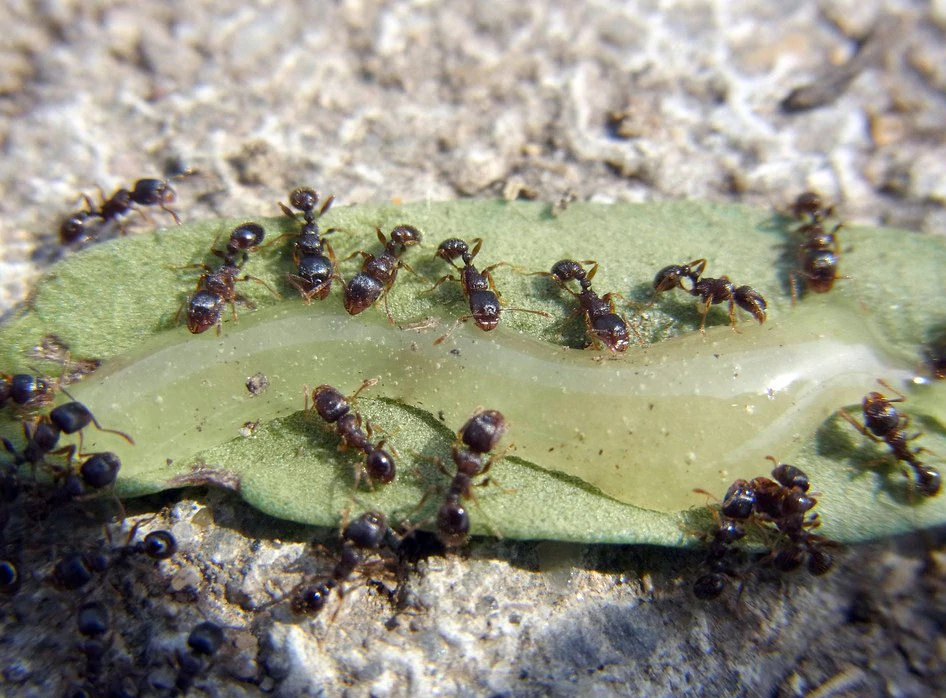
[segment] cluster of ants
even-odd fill
[[[809,477],[800,469],[768,456],[775,466],[771,474],[773,479],[758,477],[750,481],[739,479],[731,484],[721,504],[716,527],[710,539],[704,562],[710,571],[698,578],[693,587],[694,594],[698,599],[708,600],[717,598],[725,591],[728,577],[738,577],[743,563],[743,551],[733,545],[746,536],[746,525],[752,525],[760,529],[775,530],[778,537],[776,545],[768,557],[776,568],[784,573],[794,571],[807,563],[807,569],[812,575],[821,576],[832,569],[835,560],[827,548],[836,544],[810,531],[820,524],[817,513],[811,511],[818,502],[809,491]]]
[[[406,518],[395,532],[382,512],[368,511],[342,525],[336,562],[328,573],[302,582],[286,597],[293,612],[306,615],[319,614],[334,593],[341,597],[358,570],[380,564],[400,570],[418,525],[431,524],[444,548],[463,546],[470,534],[469,500],[475,501],[473,486],[488,484],[488,472],[498,456],[490,456],[506,429],[505,419],[496,409],[476,412],[458,432],[451,450],[454,473],[436,464],[451,479],[435,516],[415,526]],[[776,569],[787,572],[805,566],[812,575],[823,575],[833,567],[832,542],[812,532],[820,524],[806,474],[773,458],[772,478],[734,481],[723,500],[704,560],[709,570],[694,583],[694,594],[700,599],[716,599],[742,570],[742,552],[736,545],[753,526],[777,537],[768,558]],[[80,431],[90,425],[134,443],[126,433],[102,428],[87,407],[73,400],[23,422],[23,445],[18,448],[6,437],[1,441],[10,458],[0,476],[0,577],[0,594],[14,594],[23,582],[19,562],[6,539],[6,530],[21,493],[40,493],[36,470],[44,471],[51,486],[35,499],[49,508],[83,500],[112,486],[122,465],[114,453],[83,453]],[[322,204],[316,191],[301,187],[289,193],[289,205],[279,204],[285,216],[301,223],[299,231],[276,238],[292,237],[293,270],[285,277],[306,303],[327,298],[335,281],[343,285],[343,305],[348,313],[356,316],[381,300],[392,323],[387,297],[401,267],[413,271],[402,259],[407,249],[421,243],[421,231],[410,225],[396,225],[387,236],[377,228],[382,249],[377,255],[361,250],[362,268],[347,282],[339,275],[339,262],[325,236],[338,229],[320,230],[319,221],[335,200],[330,196]],[[247,221],[232,230],[224,247],[210,246],[219,265],[200,264],[201,276],[182,309],[189,332],[221,331],[223,309],[229,305],[236,320],[236,303],[251,305],[235,285],[249,280],[274,289],[243,270],[251,255],[264,247],[264,227]],[[353,408],[359,393],[375,381],[367,381],[348,398],[333,386],[322,385],[306,393],[305,414],[314,413],[338,434],[341,448],[359,453],[353,484],[385,485],[396,478],[395,450],[373,439],[372,429]],[[796,299],[799,279],[811,293],[828,292],[838,278],[839,247],[835,236],[842,225],[827,225],[834,211],[812,192],[805,192],[788,211],[798,224],[797,268],[790,273],[792,299]],[[541,273],[575,298],[591,345],[613,352],[628,351],[634,329],[615,309],[615,293],[597,294],[591,284],[599,268],[597,262],[562,259]],[[434,254],[457,271],[440,278],[430,290],[449,280],[458,281],[469,309],[437,343],[470,319],[483,332],[497,328],[503,309],[549,316],[544,311],[504,307],[491,272],[503,262],[479,269],[474,265],[483,240],[450,238],[441,242]],[[766,321],[767,301],[748,285],[737,286],[726,277],[705,277],[706,258],[662,268],[653,281],[654,298],[677,287],[701,302],[701,333],[712,305],[727,304],[730,326],[736,328],[735,307],[741,308],[762,324]],[[909,419],[893,406],[906,398],[886,384],[898,397],[892,399],[873,391],[863,401],[864,424],[842,410],[838,413],[865,436],[887,444],[896,459],[909,467],[918,491],[930,497],[940,492],[940,473],[918,459],[924,448],[910,448]],[[106,551],[71,552],[56,562],[48,579],[59,588],[78,592],[106,570],[133,560],[166,561],[177,551],[177,543],[169,531],[154,531],[133,543],[134,529],[125,544]],[[142,178],[130,189],[119,189],[98,208],[85,196],[86,209],[70,214],[59,231],[63,244],[92,240],[105,225],[143,207],[157,206],[181,222],[169,207],[176,195],[164,180]],[[69,695],[92,695],[106,684],[106,669],[114,635],[105,604],[92,600],[81,605],[77,615],[84,666]],[[223,628],[207,621],[197,626],[175,658],[176,676],[167,691],[184,695],[207,669],[223,642]],[[51,403],[58,381],[27,374],[0,374],[0,407],[34,411]],[[79,433],[79,446],[58,447],[60,436]],[[934,372],[945,363],[942,349],[930,353]],[[29,481],[21,476],[25,465],[35,474]]]
[[[134,444],[133,438],[123,432],[103,427],[86,405],[72,399],[41,414],[34,413],[51,402],[57,381],[23,374],[0,374],[0,408],[8,404],[19,413],[30,413],[23,421],[23,445],[19,448],[7,437],[0,439],[8,458],[0,475],[0,598],[14,596],[24,584],[41,578],[34,573],[27,576],[22,557],[33,545],[24,539],[45,528],[37,524],[73,502],[83,502],[113,486],[122,463],[113,452],[84,453],[82,446],[83,430],[90,426]],[[111,653],[115,635],[105,603],[92,600],[80,604],[76,615],[77,629],[81,639],[64,675],[65,695],[74,698],[103,695],[116,696],[138,695],[123,688],[135,668],[131,660]],[[111,537],[106,528],[109,546],[73,550],[58,557],[44,577],[49,586],[68,594],[93,595],[103,584],[91,584],[112,569],[125,578],[132,560],[166,561],[179,549],[175,537],[167,530],[153,530],[135,543],[136,524],[123,545],[111,545]],[[164,693],[182,696],[206,670],[209,660],[224,640],[221,627],[207,621],[195,627],[187,640],[189,651],[178,650],[174,658],[175,677]],[[78,435],[78,444],[59,445],[62,436]]]
[[[368,511],[342,526],[340,552],[330,574],[300,583],[288,596],[292,612],[303,615],[315,615],[324,608],[335,589],[340,596],[345,592],[343,586],[372,556],[401,573],[412,556],[410,543],[415,539],[419,524],[412,524],[406,517],[399,526],[400,532],[393,530],[382,512]],[[434,521],[440,544],[449,549],[460,547],[468,540],[471,526],[470,515],[463,501],[474,499],[472,487],[486,485],[490,479],[475,480],[486,475],[497,456],[487,458],[506,430],[506,419],[497,410],[478,410],[458,431],[451,453],[456,469]],[[312,391],[313,410],[329,425],[333,426],[341,439],[340,449],[353,448],[362,452],[362,459],[355,472],[355,488],[363,477],[369,482],[390,483],[394,476],[393,458],[379,445],[371,445],[369,436],[361,429],[362,417],[351,410],[352,403],[362,390],[376,381],[372,380],[365,383],[348,399],[332,386],[322,385]],[[399,608],[403,605],[403,585],[399,583],[396,589],[387,593]],[[428,491],[414,510],[420,510],[429,495]],[[438,459],[437,466],[449,476]],[[376,464],[380,462],[385,463],[380,472]],[[277,599],[271,605],[283,600]]]

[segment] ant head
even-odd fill
[[[407,246],[419,244],[421,240],[421,232],[416,228],[409,225],[399,225],[391,231],[390,236],[391,241],[395,242],[402,245]]]
[[[240,250],[249,250],[258,246],[262,243],[265,235],[265,230],[259,224],[252,222],[247,222],[238,226],[231,232],[230,239],[230,244]]]
[[[189,302],[187,313],[187,329],[194,334],[199,334],[217,324],[220,319],[221,307],[224,301],[220,296],[209,291],[203,290],[196,292]]]
[[[551,275],[562,284],[569,280],[580,280],[585,277],[585,273],[584,269],[579,262],[569,259],[563,259],[553,265],[550,271]]]
[[[467,243],[460,239],[452,238],[443,241],[438,247],[435,256],[443,259],[447,261],[452,261],[461,257],[469,251]]]
[[[141,179],[136,182],[133,190],[130,194],[130,199],[140,205],[166,205],[174,202],[176,198],[176,193],[165,180],[153,179]]]
[[[376,511],[367,511],[352,521],[345,527],[342,536],[345,540],[353,543],[356,547],[364,549],[375,549],[382,543],[387,531],[387,520],[383,513]]]
[[[102,452],[91,455],[82,465],[80,469],[82,480],[85,484],[94,489],[101,489],[114,483],[121,465],[119,458],[116,454],[109,452]]]
[[[319,200],[319,195],[314,189],[308,188],[297,188],[290,193],[289,198],[290,205],[297,210],[304,212],[309,212],[314,210]]]
[[[74,401],[59,406],[53,409],[49,414],[49,419],[61,432],[68,434],[73,434],[83,429],[94,421],[91,412],[85,406],[78,402]]]
[[[462,428],[459,435],[464,444],[477,453],[488,453],[495,447],[505,431],[507,424],[502,414],[496,410],[482,410],[469,419]]]

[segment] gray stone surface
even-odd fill
[[[838,201],[843,218],[946,232],[946,23],[943,3],[881,1],[795,3],[664,2],[526,5],[356,2],[272,3],[261,9],[227,2],[91,3],[49,2],[3,2],[4,31],[0,43],[0,312],[21,299],[46,263],[57,256],[57,224],[82,193],[118,187],[184,165],[200,172],[176,183],[182,218],[272,216],[289,187],[310,183],[348,203],[494,196],[619,201],[690,197],[782,206],[809,186]],[[58,512],[40,527],[28,519],[11,522],[8,539],[23,533],[24,590],[0,603],[0,686],[4,695],[57,695],[85,669],[72,619],[81,599],[98,598],[108,602],[117,629],[105,671],[140,687],[173,683],[187,631],[205,617],[228,625],[226,646],[198,686],[215,695],[470,695],[920,696],[946,692],[946,596],[942,531],[847,551],[840,569],[826,578],[748,576],[743,592],[706,605],[689,595],[700,554],[662,550],[477,541],[463,554],[423,562],[408,583],[424,609],[395,616],[387,600],[367,585],[352,589],[315,620],[294,620],[282,603],[263,608],[308,574],[329,570],[330,556],[304,547],[313,532],[262,517],[226,495],[197,491],[128,505],[144,531],[169,526],[182,543],[181,554],[157,565],[134,556],[113,565],[86,594],[63,593],[42,581],[64,550],[101,537],[100,525],[77,510]],[[828,104],[787,114],[778,105],[794,88],[828,84]],[[128,232],[147,232],[149,224],[132,217]]]

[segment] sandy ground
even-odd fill
[[[452,9],[430,2],[263,3],[257,9],[224,2],[74,3],[3,3],[5,30],[0,41],[0,313],[20,301],[45,265],[60,255],[56,229],[82,192],[112,191],[141,177],[197,173],[174,182],[183,219],[275,215],[289,187],[310,183],[348,203],[491,197],[612,201],[693,198],[782,206],[812,186],[836,202],[845,220],[888,223],[946,235],[946,4],[865,0],[793,4],[704,2],[538,4],[510,9],[492,3]],[[280,607],[254,612],[299,556],[314,533],[267,519],[222,494],[192,491],[130,505],[134,515],[160,514],[143,528],[172,527],[183,549],[175,559],[156,566],[133,558],[114,565],[86,595],[56,592],[40,582],[67,537],[100,537],[101,526],[63,514],[47,530],[30,532],[24,590],[1,603],[0,677],[5,695],[58,695],[86,669],[72,617],[86,598],[103,598],[113,611],[115,631],[105,675],[124,677],[128,695],[167,694],[187,631],[205,617],[229,626],[224,650],[195,683],[212,695],[535,695],[920,696],[946,692],[946,596],[942,531],[866,546],[847,552],[839,570],[826,578],[750,579],[743,593],[708,605],[694,601],[688,590],[700,555],[650,549],[476,542],[465,555],[431,559],[412,575],[411,588],[425,610],[396,616],[385,599],[366,586],[345,595],[336,615],[299,623]],[[299,563],[307,570],[325,568],[316,554]]]

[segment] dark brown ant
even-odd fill
[[[352,577],[356,569],[365,562],[366,554],[378,551],[385,542],[392,547],[397,548],[397,536],[389,526],[383,513],[369,510],[347,524],[342,531],[342,544],[338,559],[330,575],[318,581],[301,585],[291,594],[290,605],[293,612],[302,615],[315,615],[323,609],[334,589],[338,589],[339,596],[343,594],[341,585]]]
[[[790,273],[790,283],[793,303],[798,299],[797,280],[803,278],[806,288],[815,293],[825,293],[831,290],[835,281],[846,277],[837,275],[840,252],[840,248],[836,238],[837,232],[842,228],[842,224],[837,224],[829,232],[825,225],[826,220],[833,215],[834,206],[826,206],[821,196],[809,190],[799,195],[788,211],[789,215],[802,224],[794,231],[804,239],[798,246],[797,257],[798,267]]]
[[[702,276],[706,263],[706,259],[699,259],[683,265],[670,265],[660,270],[654,280],[655,297],[661,293],[675,288],[679,288],[700,299],[703,305],[701,316],[700,332],[705,334],[705,321],[712,305],[728,303],[730,326],[736,332],[735,307],[737,306],[749,313],[761,324],[765,322],[767,315],[767,306],[763,296],[747,285],[737,287],[725,276],[714,278]],[[687,289],[683,283],[683,279],[689,279],[691,286]]]
[[[330,293],[332,281],[337,277],[335,255],[329,243],[321,236],[334,232],[336,228],[320,231],[317,221],[327,212],[334,200],[335,196],[329,196],[323,205],[316,211],[320,196],[315,190],[308,188],[298,188],[289,193],[289,205],[303,214],[304,221],[293,246],[293,260],[297,267],[296,274],[287,274],[288,282],[298,290],[305,303],[310,303],[312,299],[322,300]],[[296,213],[280,201],[279,205],[285,215],[296,220]]]
[[[761,324],[765,322],[767,315],[767,306],[763,297],[749,286],[745,285],[737,287],[725,276],[717,278],[704,277],[695,283],[690,293],[700,298],[704,305],[701,318],[700,331],[705,334],[705,320],[712,305],[727,302],[730,325],[736,331],[735,310],[736,305],[750,314]]]
[[[837,225],[828,233],[821,222],[811,222],[800,227],[797,232],[805,237],[798,249],[798,258],[799,268],[791,271],[790,282],[793,302],[798,298],[797,281],[800,276],[804,280],[806,288],[816,293],[825,293],[831,290],[836,280],[847,278],[837,274],[840,250],[835,234],[841,229],[842,224]]]
[[[397,474],[394,459],[383,447],[385,439],[373,445],[370,440],[370,426],[367,434],[362,428],[362,419],[360,414],[352,411],[352,405],[362,390],[377,383],[377,378],[365,381],[352,396],[347,398],[331,385],[320,385],[311,392],[312,407],[324,421],[334,425],[336,431],[341,439],[341,449],[351,448],[362,451],[364,456],[361,466],[355,471],[355,489],[364,475],[370,484],[376,481],[385,484],[392,482]],[[309,411],[307,390],[304,411]]]
[[[628,325],[624,318],[616,314],[613,298],[615,294],[608,293],[600,297],[591,289],[591,283],[600,265],[592,260],[583,263],[592,265],[590,271],[586,272],[581,263],[570,259],[563,259],[553,265],[549,274],[560,286],[577,298],[580,310],[584,315],[587,335],[594,346],[602,345],[612,352],[625,352],[630,345]],[[566,285],[569,280],[579,281],[580,291],[576,292]]]
[[[437,526],[438,536],[446,548],[462,546],[469,536],[470,526],[469,514],[461,500],[473,498],[474,478],[485,475],[493,464],[495,457],[484,460],[484,456],[494,449],[506,430],[506,421],[502,414],[495,410],[482,410],[473,415],[456,435],[460,443],[453,446],[451,455],[457,468],[444,500],[437,514]],[[488,483],[488,478],[478,483],[482,485]]]
[[[899,413],[893,404],[905,401],[907,397],[882,380],[878,380],[880,384],[897,395],[897,398],[888,398],[877,392],[871,392],[862,400],[862,410],[864,417],[864,425],[842,409],[838,413],[861,433],[874,441],[886,443],[897,460],[905,463],[913,469],[915,484],[923,495],[929,497],[935,496],[941,488],[941,477],[936,469],[921,462],[917,457],[921,453],[930,451],[922,447],[911,449],[909,443],[922,435],[922,431],[908,436],[906,430],[910,422],[909,416]]]
[[[376,228],[379,241],[384,245],[383,251],[376,256],[364,251],[356,252],[365,258],[361,269],[345,286],[343,303],[347,312],[352,315],[358,315],[383,297],[386,313],[390,321],[394,323],[387,304],[387,294],[394,282],[400,267],[410,268],[400,259],[407,247],[419,244],[421,240],[421,232],[411,225],[399,225],[390,232],[390,240],[386,239],[380,228]]]
[[[195,335],[215,326],[217,335],[221,334],[222,324],[221,314],[224,304],[230,304],[233,321],[237,320],[236,302],[252,308],[253,304],[244,296],[236,292],[235,283],[246,281],[253,281],[264,286],[275,295],[275,291],[263,280],[247,274],[243,276],[240,267],[224,264],[215,269],[200,264],[204,271],[198,280],[194,293],[178,312],[178,320],[186,308],[186,322],[188,330]]]
[[[505,263],[499,262],[479,271],[472,262],[481,248],[482,239],[474,238],[472,251],[464,240],[453,238],[443,241],[438,247],[435,256],[445,260],[460,273],[459,280],[464,294],[468,300],[471,314],[459,318],[451,329],[444,335],[436,340],[434,344],[440,344],[461,324],[471,319],[482,330],[491,331],[498,325],[502,310],[524,312],[550,317],[547,312],[520,308],[503,308],[490,271]],[[451,274],[443,277],[436,282],[434,289],[446,280],[458,280]],[[456,259],[461,259],[463,266],[457,266]]]
[[[171,215],[177,224],[181,223],[179,215],[167,206],[175,201],[176,194],[167,181],[158,179],[143,179],[136,181],[132,189],[118,189],[109,199],[105,200],[100,208],[95,207],[87,195],[82,195],[88,209],[71,213],[60,226],[60,239],[63,245],[93,239],[98,229],[109,221],[119,219],[136,207],[157,206]]]
[[[52,400],[57,382],[46,378],[27,374],[10,374],[0,373],[0,409],[9,401],[25,409],[31,409],[48,405]]]
[[[775,527],[784,540],[771,555],[774,566],[782,572],[792,571],[806,563],[811,574],[817,576],[825,574],[833,567],[834,559],[827,548],[837,544],[810,532],[820,524],[817,514],[811,512],[818,501],[809,493],[810,482],[806,474],[795,466],[781,463],[772,456],[766,457],[773,462],[772,479],[760,476],[750,481],[740,479],[732,482],[721,504],[719,521],[705,560],[711,571],[697,580],[694,586],[694,595],[703,600],[718,597],[725,589],[727,576],[738,576],[731,545],[746,535],[742,524],[752,522],[758,525]]]

